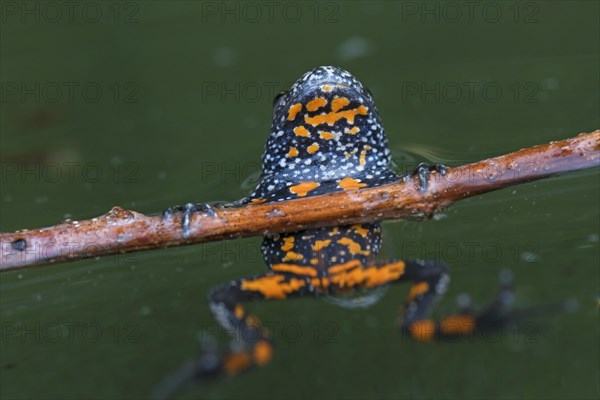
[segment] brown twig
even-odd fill
[[[340,192],[276,203],[247,206],[242,208],[216,210],[216,218],[200,213],[192,215],[190,236],[186,239],[182,235],[181,216],[163,219],[159,216],[149,216],[117,207],[100,217],[82,221],[66,221],[61,224],[41,229],[22,230],[12,233],[0,233],[0,271],[99,256],[162,248],[311,228],[402,218],[427,218],[458,200],[509,186],[540,179],[561,173],[600,166],[600,130],[569,139],[524,149],[505,155],[450,169],[445,176],[433,173],[427,191],[420,191],[416,178],[374,188]]]

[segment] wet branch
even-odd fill
[[[445,177],[433,172],[427,191],[421,192],[416,178],[374,188],[340,192],[270,204],[254,205],[236,209],[216,209],[216,218],[202,213],[192,215],[190,236],[186,239],[182,235],[180,215],[165,219],[115,207],[106,214],[89,220],[75,221],[68,220],[58,225],[40,229],[21,230],[11,233],[0,233],[0,272],[30,266],[78,260],[91,257],[163,248],[318,227],[357,223],[388,219],[422,219],[430,217],[458,200],[503,188],[567,172],[600,166],[600,129],[569,139],[524,149],[505,155],[449,169]]]

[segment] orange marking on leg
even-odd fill
[[[435,334],[435,323],[431,320],[422,320],[413,322],[410,326],[410,332],[413,337],[418,340],[426,342],[431,340]]]
[[[297,135],[303,137],[308,137],[310,136],[310,132],[303,126],[299,126],[295,128],[294,128],[293,132]]]
[[[349,128],[345,128],[344,133],[348,134],[353,135],[357,134],[360,130],[360,128],[356,127]]]
[[[239,304],[237,304],[234,309],[234,313],[237,319],[243,319],[245,314],[245,311],[243,307]]]
[[[445,318],[441,321],[441,329],[442,333],[451,335],[455,335],[472,333],[475,328],[475,320],[473,316],[467,315],[455,315],[453,316],[449,316]]]
[[[409,293],[407,297],[408,301],[415,299],[415,298],[424,294],[429,290],[429,284],[426,282],[421,282],[413,285],[410,289]]]
[[[331,126],[332,126],[338,121],[343,118],[345,118],[349,124],[354,124],[354,120],[357,115],[367,115],[368,108],[362,105],[354,109],[335,112],[335,111],[329,113],[318,115],[311,117],[305,114],[305,122],[314,126],[326,123]]]
[[[254,361],[258,366],[262,366],[269,362],[272,359],[273,349],[272,347],[267,341],[261,340],[254,346],[253,353],[253,357]]]
[[[321,97],[317,97],[309,102],[306,107],[307,110],[313,112],[326,105],[327,104],[327,100],[325,98]]]
[[[241,351],[243,352],[233,353],[226,357],[223,364],[224,369],[228,375],[234,375],[250,367],[251,363],[251,357],[247,351]]]
[[[287,282],[283,282],[285,277],[282,275],[268,275],[254,280],[242,282],[241,288],[244,290],[256,291],[262,294],[268,299],[285,299],[287,295],[305,286],[305,282],[300,279],[292,278]]]
[[[336,98],[332,100],[331,107],[332,112],[336,112],[350,103],[350,102],[347,98],[343,97],[336,97]]]
[[[295,119],[297,114],[301,111],[302,107],[302,104],[298,103],[291,106],[288,112],[288,120],[292,121],[293,120]]]
[[[302,197],[307,195],[307,193],[313,190],[319,186],[320,184],[316,182],[310,181],[304,181],[297,185],[296,185],[290,187],[290,192],[295,194],[299,197]]]
[[[287,155],[289,157],[296,157],[299,153],[296,147],[291,147]]]
[[[335,134],[331,133],[332,132],[323,131],[319,131],[319,134],[320,138],[326,140],[330,140],[335,138]]]
[[[314,268],[310,267],[282,263],[280,264],[275,264],[272,266],[272,270],[278,272],[288,272],[300,275],[315,277],[317,276],[317,272]]]
[[[251,327],[259,329],[257,328],[259,328],[261,324],[260,320],[254,315],[251,314],[247,315],[245,320],[246,324],[247,325]]]
[[[342,188],[344,190],[354,190],[359,189],[366,186],[366,184],[362,183],[358,180],[353,178],[348,177],[339,181],[338,188]]]
[[[331,240],[327,239],[325,240],[316,240],[312,247],[312,250],[315,251],[319,251],[324,248],[328,246],[331,242]]]
[[[397,280],[404,274],[405,268],[405,263],[401,261],[396,262],[392,263],[379,267],[380,268],[374,267],[368,269],[369,275],[365,285],[368,289],[369,288],[380,286]]]
[[[307,148],[307,152],[310,154],[312,154],[318,151],[320,147],[317,143],[314,143]]]

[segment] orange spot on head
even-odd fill
[[[305,114],[305,122],[314,126],[326,123],[331,126],[332,126],[338,121],[343,118],[345,118],[349,124],[354,124],[354,120],[357,115],[367,115],[369,109],[363,105],[362,105],[354,109],[347,110],[341,111],[333,111],[329,113],[318,115],[311,117]]]
[[[321,97],[317,97],[309,102],[308,103],[306,107],[307,110],[313,112],[326,105],[327,104],[327,100],[325,98]]]
[[[297,185],[291,186],[290,188],[290,192],[295,194],[299,197],[302,197],[307,195],[307,193],[313,190],[319,186],[319,183],[311,181],[304,181]]]
[[[310,136],[310,132],[303,126],[299,126],[295,128],[294,128],[293,132],[297,135],[303,137],[308,137]]]
[[[409,293],[407,297],[408,301],[410,301],[421,295],[425,294],[429,289],[429,284],[426,282],[421,282],[414,284],[410,289]]]
[[[361,152],[359,159],[359,163],[360,165],[364,165],[366,162],[366,154],[367,150],[365,149],[364,148]]]
[[[340,244],[348,247],[349,251],[352,255],[358,255],[356,254],[365,255],[369,255],[371,251],[367,250],[362,250],[360,243],[356,242],[353,240],[349,238],[343,238],[337,241]]]
[[[331,107],[332,112],[336,112],[342,108],[348,105],[350,102],[347,98],[343,97],[336,97],[336,98],[332,100]]]
[[[431,320],[423,320],[419,321],[416,321],[410,325],[410,332],[412,336],[416,339],[420,341],[430,341],[434,337],[435,333],[435,323]]]
[[[316,143],[314,143],[307,148],[307,152],[310,154],[312,154],[318,151],[319,149],[319,145]]]
[[[335,138],[335,134],[331,133],[332,132],[323,131],[319,131],[319,135],[321,139],[327,140],[331,140],[331,139]]]
[[[301,256],[303,255],[295,252],[289,251],[285,254],[283,261],[298,261],[303,259],[305,257]]]
[[[357,126],[350,128],[345,128],[344,132],[347,134],[354,135],[360,131],[360,130]]]
[[[253,358],[255,363],[259,366],[265,365],[267,363],[272,359],[273,349],[271,345],[267,341],[261,340],[254,346],[253,353]]]
[[[315,251],[319,251],[328,246],[331,242],[331,240],[327,239],[325,240],[316,240],[314,244],[312,246],[312,250]]]
[[[324,92],[330,92],[334,89],[329,85],[322,85],[321,88]]]
[[[296,147],[291,147],[287,155],[289,157],[296,157],[299,153]]]
[[[357,232],[357,233],[366,238],[367,235],[369,231],[368,229],[362,227],[362,225],[358,224],[350,226]]]
[[[288,120],[292,121],[293,120],[295,119],[297,114],[301,111],[302,107],[302,104],[298,103],[291,106],[288,112]]]
[[[473,316],[467,315],[455,315],[453,316],[449,316],[445,318],[441,321],[441,330],[443,334],[454,335],[467,334],[473,332],[475,328],[475,321]]]
[[[354,190],[359,189],[366,186],[366,184],[362,183],[357,180],[353,178],[348,177],[339,181],[338,187],[343,189],[344,190]]]
[[[294,245],[295,238],[293,236],[289,236],[285,238],[284,239],[284,243],[281,247],[281,250],[286,251],[293,249]]]
[[[313,265],[317,265],[319,262],[318,258],[312,258],[310,261],[311,264]]]

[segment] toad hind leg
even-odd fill
[[[257,317],[247,312],[242,303],[257,300],[284,299],[314,294],[310,291],[309,278],[301,275],[268,272],[262,275],[236,281],[216,287],[209,295],[209,302],[210,308],[218,324],[232,336],[230,350],[223,354],[213,349],[203,349],[202,353],[194,360],[186,363],[176,372],[164,380],[154,391],[153,397],[157,399],[167,399],[171,398],[188,383],[214,377],[236,375],[253,367],[266,365],[271,359],[273,352],[273,346],[267,330],[261,324]]]
[[[237,339],[232,342],[234,348],[222,358],[218,366],[219,372],[228,375],[235,375],[254,366],[261,366],[267,364],[271,359],[273,350],[267,329],[263,328],[257,317],[247,312],[242,303],[255,300],[281,300],[294,297],[299,297],[310,294],[308,281],[302,275],[284,274],[270,272],[265,274],[233,282],[220,286],[213,290],[209,296],[210,308],[217,322]]]
[[[487,306],[478,311],[474,311],[468,301],[463,302],[461,309],[458,313],[445,316],[440,321],[435,321],[429,317],[434,303],[446,291],[449,280],[448,269],[444,264],[431,261],[407,261],[403,280],[409,280],[413,282],[408,294],[399,325],[402,332],[407,334],[420,341],[429,341],[442,338],[452,338],[470,335],[476,332],[491,329],[501,329],[516,319],[516,315],[506,311],[514,299],[511,276],[505,273],[501,278],[500,288],[496,296],[491,300]]]
[[[363,266],[356,262],[351,262],[341,265],[334,265],[329,268],[330,275],[327,281],[327,288],[330,293],[349,291],[347,289],[368,289],[392,283],[412,282],[403,310],[399,325],[401,331],[420,341],[430,341],[437,338],[460,337],[491,328],[501,328],[514,321],[517,314],[506,312],[507,307],[512,304],[513,294],[510,279],[505,279],[502,283],[498,295],[492,300],[488,306],[477,312],[465,307],[458,313],[449,315],[438,321],[432,320],[429,316],[435,302],[445,293],[449,280],[448,268],[442,263],[431,261],[395,261],[384,263],[379,262],[370,266]]]

